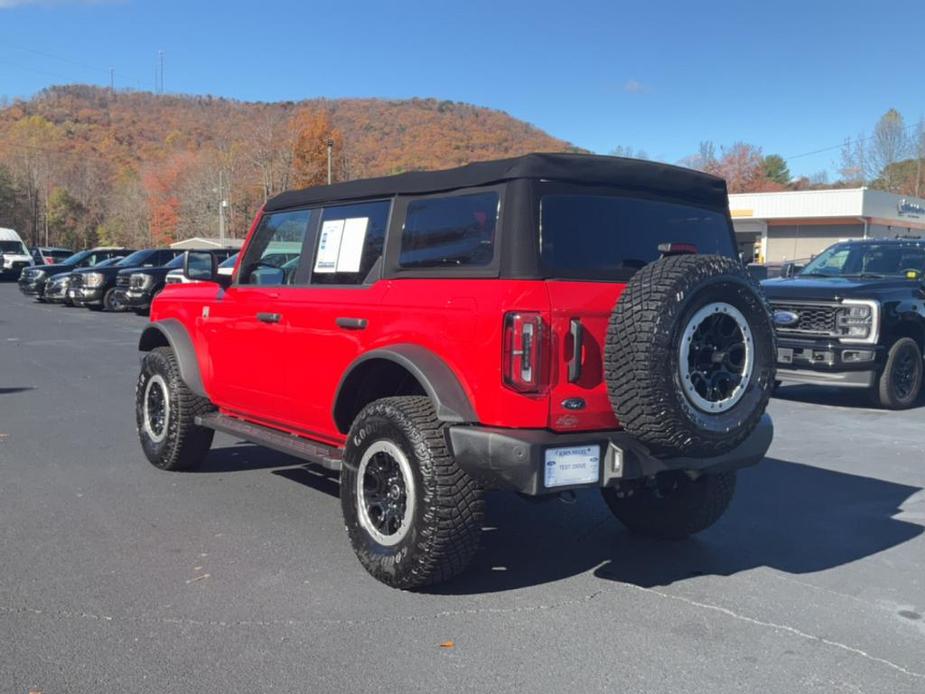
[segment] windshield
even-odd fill
[[[107,258],[94,265],[95,268],[106,267],[113,265],[120,261],[122,258],[118,256],[115,257]]]
[[[229,267],[233,268],[236,262],[239,253],[235,253],[235,254],[231,256],[219,265],[220,268],[229,268]]]
[[[59,263],[62,265],[75,265],[79,263],[90,255],[94,251],[90,250],[86,250],[77,252],[71,255]]]
[[[842,243],[831,246],[810,262],[798,275],[804,277],[905,277],[913,271],[920,276],[925,273],[925,243]]]
[[[144,264],[145,260],[152,255],[155,251],[149,249],[147,250],[139,250],[127,256],[117,263],[116,266],[123,267],[135,267]]]
[[[170,269],[183,268],[184,254],[182,254],[177,256],[162,267]]]
[[[0,241],[0,252],[20,254],[26,254],[26,250],[20,242],[16,241]]]

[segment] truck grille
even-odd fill
[[[70,283],[71,288],[81,287],[83,284],[83,276],[79,273],[75,273],[71,278]]]
[[[772,306],[775,311],[787,311],[795,314],[800,318],[795,325],[787,326],[775,326],[778,333],[789,335],[802,335],[810,337],[839,337],[837,319],[841,307],[836,304],[820,304],[784,303],[772,302]]]
[[[120,288],[129,288],[130,278],[128,275],[118,275],[116,282],[116,286]]]

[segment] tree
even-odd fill
[[[725,179],[730,193],[753,192],[766,189],[766,179],[764,171],[764,160],[760,148],[741,142],[737,142],[728,147],[722,147],[720,159],[715,163],[715,171],[710,171]]]
[[[873,172],[877,173],[882,181],[883,189],[892,192],[896,191],[897,182],[890,172],[891,165],[896,164],[908,156],[911,150],[905,122],[901,114],[896,109],[890,109],[880,119],[874,129],[869,148],[867,158],[870,169],[868,179],[874,178]]]
[[[865,137],[862,132],[854,140],[846,139],[842,145],[839,172],[843,181],[848,185],[859,186],[866,184],[866,173],[868,169],[866,157]]]
[[[631,146],[618,145],[609,153],[612,156],[645,160],[649,159],[647,152],[642,149],[635,149]]]
[[[790,183],[791,175],[785,160],[780,155],[772,154],[765,157],[763,161],[763,170],[765,178],[786,187]]]
[[[60,131],[49,121],[37,114],[18,119],[9,129],[0,149],[9,151],[6,162],[18,189],[24,197],[27,210],[28,236],[33,245],[40,245],[51,175],[55,168],[55,161],[58,157],[56,149],[61,139]]]
[[[327,172],[328,142],[333,146],[332,156],[341,150],[341,132],[333,127],[327,111],[318,109],[304,109],[293,118],[291,128],[295,134],[292,157],[293,171],[292,180],[294,187],[307,187],[327,183]],[[332,179],[340,180],[340,163],[335,156],[332,165]]]
[[[47,222],[50,233],[55,242],[70,248],[89,247],[95,245],[96,240],[95,227],[90,221],[90,212],[84,205],[70,194],[68,190],[57,186],[48,197],[47,206]]]
[[[14,227],[17,214],[16,188],[12,176],[6,168],[0,166],[0,227]]]

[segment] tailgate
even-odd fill
[[[626,285],[622,283],[555,280],[546,281],[551,307],[552,333],[552,363],[548,427],[555,431],[579,431],[617,428],[618,424],[610,404],[603,375],[603,362],[607,328],[611,312]],[[580,354],[576,356],[576,341],[580,347]]]

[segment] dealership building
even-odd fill
[[[731,214],[741,252],[759,262],[776,263],[789,260],[809,258],[838,240],[866,238],[893,238],[899,236],[917,236],[925,238],[925,199],[860,188],[740,194],[729,194]]]

